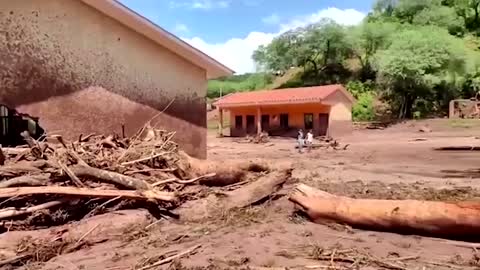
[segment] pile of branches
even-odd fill
[[[140,207],[160,211],[172,209],[178,206],[184,199],[180,192],[187,185],[203,181],[219,182],[214,169],[203,161],[192,158],[179,150],[178,146],[172,139],[175,133],[157,129],[147,125],[134,136],[130,138],[90,134],[86,136],[80,136],[76,141],[67,141],[60,136],[49,136],[41,140],[35,140],[26,132],[21,133],[27,145],[13,148],[3,148],[0,153],[0,233],[11,230],[37,229],[57,225],[103,213],[108,206],[110,211]],[[224,175],[237,178],[229,181],[240,181],[244,174],[230,171]]]

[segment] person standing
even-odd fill
[[[313,146],[313,141],[314,135],[313,137],[313,132],[314,131],[310,130],[309,131],[307,134],[306,143],[307,147],[307,151],[310,152]]]
[[[304,135],[302,130],[301,128],[298,132],[297,139],[298,149],[299,153],[302,153],[303,152],[304,140]]]

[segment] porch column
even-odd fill
[[[261,111],[260,107],[257,107],[257,134],[260,134],[262,131],[261,115]]]
[[[221,138],[223,135],[223,109],[219,107],[218,108],[219,121],[218,124],[218,134]]]

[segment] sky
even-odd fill
[[[124,4],[138,13],[202,51],[232,69],[238,74],[256,72],[255,64],[251,57],[253,52],[261,45],[268,45],[272,39],[284,32],[295,28],[317,22],[324,18],[330,18],[343,25],[354,25],[360,23],[371,8],[374,0],[345,0],[341,1],[329,0],[176,0],[119,0]]]

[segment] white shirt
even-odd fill
[[[307,141],[309,142],[313,142],[313,134],[312,133],[308,133],[307,136]]]

